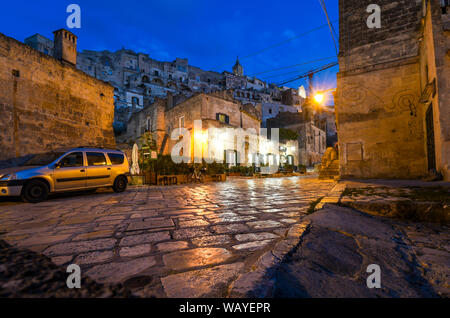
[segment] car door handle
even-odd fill
[[[80,172],[85,172],[85,169],[81,169]]]
[[[107,170],[111,170],[111,168],[107,168]]]

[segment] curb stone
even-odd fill
[[[345,190],[347,186],[345,183],[338,183],[333,187],[327,195],[327,196],[322,199],[316,206],[314,211],[316,211],[320,210],[327,204],[338,204],[341,199],[343,191],[345,191]]]
[[[253,264],[252,268],[249,272],[241,274],[231,285],[229,289],[228,297],[233,298],[257,298],[272,297],[275,282],[274,278],[278,267],[285,255],[289,253],[299,242],[309,227],[311,222],[309,221],[304,221],[299,224],[292,226],[284,239],[277,243],[273,249],[265,253]]]

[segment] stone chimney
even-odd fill
[[[59,29],[61,30],[54,31],[54,52],[53,54],[55,58],[68,63],[72,65],[76,65],[77,57],[77,38],[74,34],[69,31],[64,29]]]

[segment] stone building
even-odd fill
[[[53,56],[53,48],[54,46],[53,41],[39,34],[35,34],[35,35],[29,37],[24,40],[24,43],[47,55]]]
[[[278,114],[282,112],[298,113],[302,109],[299,107],[275,103],[262,103],[262,123],[263,127],[266,127],[268,119],[277,117]]]
[[[211,127],[220,128],[232,128],[253,129],[259,135],[260,123],[260,108],[249,104],[245,105],[237,101],[226,91],[214,93],[198,93],[188,98],[179,98],[182,96],[173,96],[169,95],[167,99],[158,99],[150,105],[132,115],[128,123],[126,133],[117,137],[119,141],[125,143],[134,143],[144,132],[150,132],[156,141],[158,153],[170,155],[174,146],[180,140],[171,140],[171,134],[175,128],[185,128],[189,130],[193,139],[192,146],[197,147],[204,142],[205,134],[207,129]],[[222,137],[220,145],[212,143],[212,147],[221,147],[213,152],[235,156],[233,160],[238,161],[238,155],[242,163],[247,163],[249,153],[241,154],[235,151],[236,147],[235,140],[232,135]],[[199,137],[198,132],[194,132],[194,120],[201,120],[203,135]],[[207,146],[203,145],[202,150],[205,155],[208,151]],[[196,151],[192,149],[191,155],[193,161]]]
[[[327,144],[327,139],[326,126],[319,126],[323,121],[319,120],[316,114],[310,110],[308,113],[308,105],[304,104],[304,111],[295,113],[287,112],[280,112],[276,117],[267,119],[267,128],[283,128],[291,130],[298,134],[298,164],[310,167],[321,162],[321,159],[326,150]]]
[[[114,95],[116,109],[114,127],[117,132],[123,131],[132,113],[140,110],[146,105],[150,105],[158,98],[165,98],[169,92],[173,95],[182,94],[189,97],[197,93],[209,93],[218,91],[229,90],[233,95],[235,99],[243,103],[256,105],[261,103],[282,104],[282,97],[283,89],[273,84],[269,84],[255,77],[246,76],[238,58],[231,72],[225,71],[221,73],[210,71],[205,71],[189,64],[187,59],[178,58],[171,62],[160,61],[150,58],[148,54],[140,53],[125,49],[114,52],[84,50],[78,53],[77,62],[77,68],[92,76],[109,83],[115,88]],[[26,39],[26,43],[41,52],[49,54],[53,49],[53,42],[41,35],[37,34]]]
[[[114,114],[114,88],[109,84],[92,77],[75,68],[77,37],[69,31],[62,29],[54,32],[55,44],[52,50],[56,57],[39,52],[31,47],[4,35],[0,33],[0,119],[0,132],[0,159],[8,159],[51,150],[62,147],[85,146],[96,146],[115,147],[115,141],[112,127]]]
[[[337,134],[336,121],[335,110],[334,106],[322,106],[319,111],[316,115],[315,121],[315,125],[326,132],[326,141],[327,147],[333,147],[337,142],[338,138]]]
[[[299,135],[298,146],[298,150],[299,164],[309,167],[313,166],[320,163],[324,154],[326,150],[326,132],[315,126],[313,122],[305,122],[303,123],[288,125],[283,128],[289,129],[295,131]]]
[[[128,114],[128,118],[136,111],[154,102],[156,98],[165,98],[169,92],[174,95],[182,94],[188,97],[192,96],[196,93],[210,93],[225,90],[232,91],[236,100],[255,105],[264,101],[281,101],[281,93],[278,88],[270,86],[258,79],[245,76],[243,66],[237,60],[232,73],[227,72],[219,73],[211,71],[205,71],[197,67],[189,65],[187,59],[178,58],[172,62],[163,62],[152,59],[147,54],[139,53],[123,49],[113,53],[106,51],[101,52],[89,51],[84,51],[79,54],[78,68],[98,78],[111,83],[116,89],[115,93],[116,109],[121,109]],[[126,126],[126,119],[115,116],[118,125]],[[133,99],[137,100],[135,103],[136,109],[133,105]]]
[[[371,178],[420,178],[435,170],[443,175],[445,180],[450,180],[450,79],[450,14],[448,1],[430,0],[403,0],[395,1],[381,0],[377,2],[381,9],[382,28],[368,28],[366,22],[369,15],[365,10],[374,1],[366,0],[347,0],[339,2],[340,28],[340,49],[339,60],[340,70],[337,77],[336,112],[341,176],[346,177]]]

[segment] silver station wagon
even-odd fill
[[[95,189],[103,187],[112,187],[115,192],[123,192],[127,188],[129,172],[129,164],[126,156],[122,151],[98,148],[80,148],[63,149],[36,155],[20,166],[0,170],[0,196],[20,196],[24,202],[36,203],[46,200],[49,193]]]

